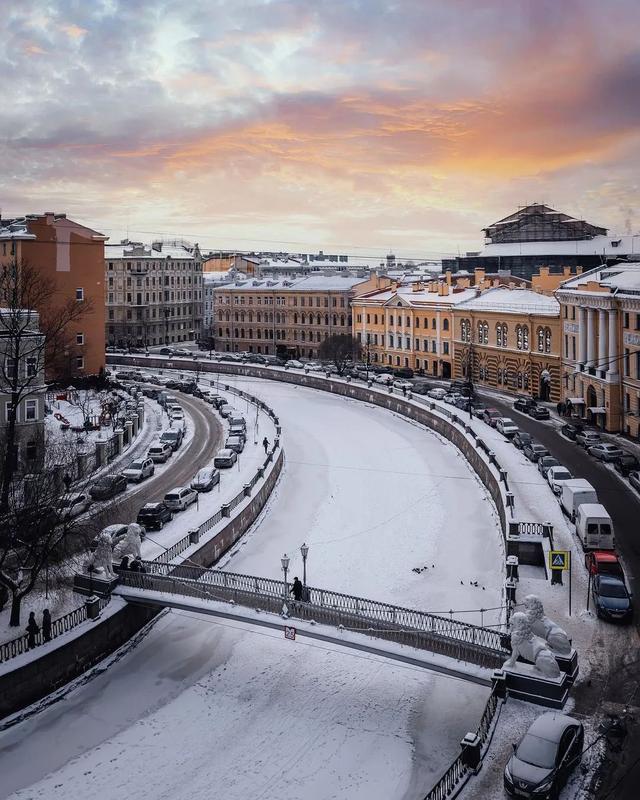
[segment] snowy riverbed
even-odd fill
[[[209,800],[212,796],[271,798],[409,800],[422,796],[458,752],[460,737],[477,726],[488,692],[481,687],[325,644],[286,640],[277,633],[245,628],[192,613],[172,612],[164,615],[140,644],[90,682],[80,684],[60,702],[0,734],[0,797],[61,799],[73,796],[118,800],[125,792],[143,800]],[[264,515],[223,562],[229,570],[280,578],[280,556],[286,551],[291,556],[291,576],[302,573],[299,545],[309,544],[308,577],[311,584],[432,611],[466,610],[501,606],[503,551],[494,511],[482,488],[456,450],[425,430],[381,409],[299,387],[236,378],[231,382],[265,399],[281,418],[286,459],[284,472]],[[478,611],[461,617],[479,623]]]

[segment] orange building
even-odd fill
[[[61,304],[72,298],[87,301],[91,309],[68,329],[68,344],[57,367],[58,374],[64,371],[65,375],[97,375],[105,363],[105,301],[104,278],[104,243],[108,237],[94,230],[68,219],[65,214],[44,213],[10,219],[0,219],[0,264],[15,261],[32,265],[56,283],[56,294]],[[51,379],[57,374],[48,374]],[[47,364],[47,372],[52,368]]]

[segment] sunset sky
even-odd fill
[[[183,235],[208,248],[349,251],[372,256],[392,251],[417,258],[480,248],[482,227],[535,200],[623,233],[640,231],[640,3],[636,0],[443,0],[9,0],[0,3],[0,62],[3,101],[0,119],[0,206],[4,216],[49,210],[63,212],[112,236],[149,240],[158,234]]]

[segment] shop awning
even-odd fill
[[[567,398],[567,401],[571,403],[573,405],[584,405],[585,403],[584,399],[580,397],[576,397],[574,398]]]
[[[587,410],[593,414],[606,414],[606,408],[602,407],[589,407]]]

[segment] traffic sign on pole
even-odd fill
[[[570,555],[569,551],[551,550],[549,553],[549,565],[551,570],[558,570],[567,571],[570,567]]]

